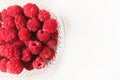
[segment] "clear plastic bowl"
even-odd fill
[[[39,80],[45,78],[43,77],[47,77],[47,75],[51,75],[51,72],[58,69],[55,68],[57,68],[56,66],[58,65],[60,60],[62,56],[62,54],[64,50],[65,42],[64,44],[65,40],[65,35],[66,37],[65,30],[65,25],[66,27],[64,20],[57,12],[54,8],[50,8],[52,7],[52,4],[48,4],[50,3],[44,1],[44,2],[41,0],[4,0],[6,1],[1,0],[0,3],[1,3],[0,7],[0,11],[1,10],[8,7],[8,6],[17,4],[22,6],[26,4],[27,3],[33,3],[37,4],[37,6],[41,9],[45,9],[51,12],[53,18],[57,19],[59,25],[58,28],[59,35],[58,40],[58,45],[56,51],[56,56],[52,61],[48,63],[46,67],[40,70],[35,70],[35,69],[31,71],[28,71],[24,69],[22,73],[18,75],[11,74],[7,73],[0,72],[0,79],[3,80],[12,80],[10,79],[19,80]]]

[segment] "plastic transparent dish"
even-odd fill
[[[1,10],[8,7],[8,6],[17,4],[22,6],[26,4],[27,3],[33,3],[37,4],[37,6],[41,9],[45,9],[49,11],[50,11],[51,15],[52,13],[52,18],[58,19],[57,20],[59,25],[58,28],[59,35],[58,39],[58,43],[56,51],[56,57],[46,65],[46,67],[40,70],[38,68],[37,70],[35,69],[31,71],[28,71],[24,69],[22,73],[18,75],[11,74],[7,73],[0,72],[0,80],[12,80],[10,79],[19,80],[40,80],[48,76],[49,74],[50,76],[52,71],[57,70],[55,66],[57,66],[58,65],[63,53],[65,44],[64,41],[65,43],[65,35],[66,37],[65,30],[65,26],[66,26],[64,22],[64,20],[57,12],[53,6],[52,8],[52,4],[48,4],[50,3],[44,1],[44,2],[41,0],[5,0],[4,2],[1,0],[0,3],[3,3],[0,6],[0,10]]]

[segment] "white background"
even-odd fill
[[[60,13],[65,16],[66,20],[68,21],[68,25],[67,30],[69,33],[67,37],[66,44],[65,56],[60,67],[59,68],[56,72],[57,73],[47,80],[120,80],[120,0],[49,0],[59,11],[60,9]]]
[[[43,80],[120,80],[120,0],[46,0],[44,1],[48,2],[54,6],[58,11],[65,19],[68,25],[67,28],[66,46],[65,51],[63,54],[63,57],[60,63],[59,67],[57,67],[56,71],[52,73],[46,78]],[[3,0],[0,0],[1,3],[3,3]]]

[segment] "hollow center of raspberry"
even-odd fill
[[[45,33],[43,32],[45,31],[41,31],[41,34]]]
[[[36,46],[35,42],[34,44],[33,42],[32,46]]]
[[[40,63],[38,64],[39,68],[42,64]]]

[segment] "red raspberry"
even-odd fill
[[[45,67],[46,63],[45,59],[43,59],[39,57],[37,57],[33,62],[33,67],[37,69],[40,69]]]
[[[30,31],[26,28],[22,28],[24,29],[19,30],[18,35],[20,40],[25,41],[26,41],[30,40],[31,36],[31,35]]]
[[[43,22],[49,19],[50,19],[51,16],[49,12],[43,9],[42,11],[41,9],[38,15],[39,20]]]
[[[37,38],[41,41],[46,41],[50,39],[50,33],[47,32],[42,30],[39,30],[37,33]]]
[[[25,17],[22,16],[22,15],[19,15],[15,16],[15,22],[17,29],[21,29],[26,27],[26,21]]]
[[[51,35],[53,39],[57,40],[58,38],[58,31],[57,31]]]
[[[3,24],[4,26],[2,27],[9,29],[14,29],[16,27],[14,22],[14,18],[12,17],[8,17],[3,20]]]
[[[8,59],[4,58],[1,60],[0,61],[0,71],[5,72],[7,71],[7,66],[6,65],[8,61]]]
[[[56,31],[58,24],[56,20],[54,19],[49,19],[45,21],[43,25],[43,29],[50,33],[54,33]]]
[[[9,60],[7,64],[7,72],[14,74],[18,74],[22,72],[23,70],[23,64],[18,60]]]
[[[26,16],[31,18],[32,17],[36,17],[38,15],[39,11],[39,9],[36,5],[36,4],[29,3],[27,4],[23,7],[24,13]]]
[[[18,36],[17,38],[17,32],[15,30],[9,29],[0,28],[0,44],[12,43],[17,40]]]
[[[0,56],[5,57],[9,59],[20,59],[20,53],[21,55],[20,50],[21,49],[19,49],[16,47],[12,45],[1,45],[0,48]]]
[[[7,8],[7,13],[9,16],[16,17],[14,16],[19,15],[23,14],[23,9],[18,5],[14,5]]]
[[[57,43],[57,41],[53,39],[51,39],[47,42],[47,46],[52,49],[54,49],[56,47]]]
[[[30,71],[30,70],[34,69],[32,63],[33,62],[26,62],[28,63],[24,63],[24,65],[25,69]]]
[[[15,41],[13,45],[19,48],[20,49],[24,47],[25,45],[23,41],[19,40],[18,40],[16,41]]]
[[[55,56],[55,50],[51,49],[51,54],[48,59],[48,60],[52,60]]]
[[[23,50],[22,53],[22,59],[21,60],[25,62],[27,62],[31,60],[32,56],[32,54],[28,48],[27,48]]]
[[[5,9],[3,9],[1,13],[2,18],[3,20],[8,17],[7,10]]]
[[[27,26],[29,30],[35,32],[40,28],[41,28],[41,24],[39,20],[36,18],[31,18],[33,19],[29,19],[27,23]]]
[[[32,53],[32,54],[36,54],[34,55],[39,54],[40,50],[41,52],[42,47],[42,43],[38,41],[29,41],[28,47],[29,49]]]
[[[44,59],[46,59],[50,57],[51,53],[50,49],[48,47],[44,47],[42,51],[41,51],[39,56]]]

